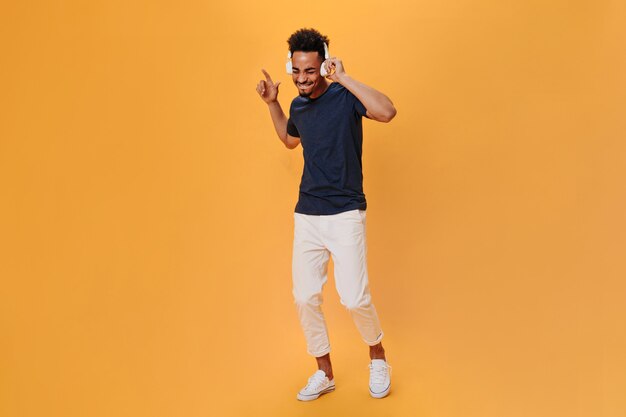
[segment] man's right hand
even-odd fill
[[[277,100],[278,90],[278,86],[280,85],[280,81],[274,83],[269,75],[263,68],[262,71],[265,76],[266,80],[261,80],[258,84],[256,89],[260,96],[262,100],[268,104]]]

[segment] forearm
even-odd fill
[[[396,110],[392,102],[387,96],[371,87],[355,79],[344,73],[338,77],[338,81],[347,89],[358,98],[368,111],[376,120],[389,121],[396,115]]]
[[[274,101],[267,104],[276,132],[280,139],[284,142],[287,136],[287,118],[284,113],[278,101]]]
[[[289,141],[287,133],[287,118],[282,109],[278,101],[277,100],[272,102],[268,103],[268,106],[273,123],[277,134],[279,138],[284,144],[287,147],[291,149],[292,145]]]

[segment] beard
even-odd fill
[[[312,95],[312,94],[314,90],[314,85],[309,86],[310,90],[309,89],[307,93],[306,89],[304,92],[302,88],[296,85],[298,89],[299,96],[302,97],[307,98]]]

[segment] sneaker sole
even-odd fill
[[[386,397],[389,394],[390,390],[390,384],[385,390],[379,393],[375,393],[370,390],[370,395],[374,398],[378,398],[378,399]]]
[[[331,392],[335,390],[335,386],[331,386],[318,393],[319,394],[303,395],[299,393],[298,392],[297,398],[298,400],[303,401],[310,401],[314,400],[318,398],[322,395]]]

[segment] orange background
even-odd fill
[[[0,8],[0,176],[2,195],[0,226],[0,415],[4,416],[385,416],[488,417],[623,416],[626,412],[626,260],[626,53],[626,4],[622,1],[468,1],[228,2],[115,1],[4,2]],[[385,345],[393,371],[393,394],[379,402],[367,394],[367,350],[337,298],[331,279],[325,293],[338,391],[312,403],[298,403],[294,396],[315,368],[304,343],[291,296],[292,215],[302,168],[301,149],[287,151],[275,136],[267,108],[254,91],[263,67],[282,83],[279,97],[285,111],[297,91],[283,70],[289,34],[302,27],[315,27],[331,38],[330,53],[341,58],[349,74],[389,95],[399,112],[389,125],[365,120],[364,167],[371,287],[386,335]]]

